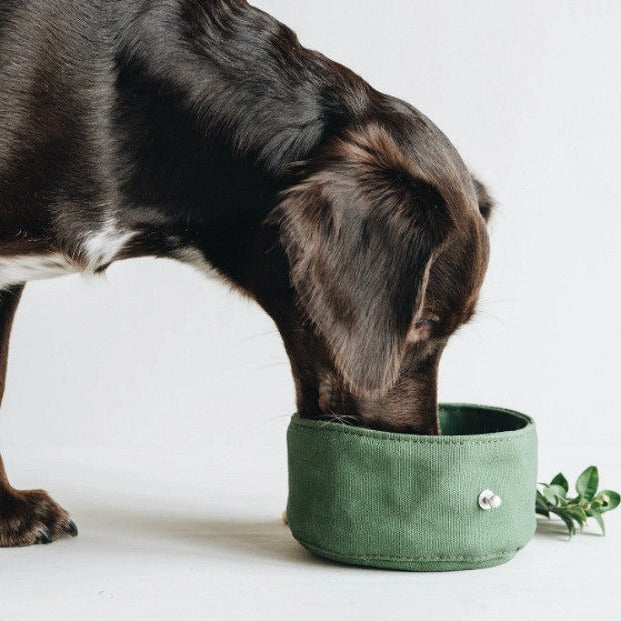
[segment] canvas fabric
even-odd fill
[[[530,417],[510,410],[465,404],[442,404],[439,408],[442,436],[424,436],[383,432],[293,416],[288,429],[289,491],[287,514],[293,536],[306,548],[317,555],[348,564],[415,571],[438,571],[483,568],[506,562],[533,537],[536,523],[535,506],[537,463],[537,436],[534,422]],[[491,490],[501,498],[501,506],[491,510],[482,510],[478,501],[483,490]]]

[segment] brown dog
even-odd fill
[[[25,281],[74,271],[101,272],[115,260],[140,256],[166,256],[216,271],[263,307],[277,323],[290,358],[301,415],[382,429],[429,434],[438,433],[436,382],[438,363],[447,339],[474,311],[488,261],[487,221],[492,203],[483,186],[473,178],[448,140],[427,118],[406,103],[376,91],[351,71],[300,45],[291,30],[242,0],[160,0],[96,3],[85,0],[0,0],[0,391],[4,386],[10,325]],[[42,491],[17,491],[10,486],[0,461],[0,546],[45,543],[78,531],[66,512]]]

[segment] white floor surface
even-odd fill
[[[547,621],[595,618],[599,621],[621,618],[619,599],[621,543],[621,515],[608,514],[608,536],[599,537],[594,526],[567,542],[558,522],[541,522],[533,542],[506,566],[469,572],[420,574],[362,569],[338,565],[312,557],[295,542],[279,520],[286,500],[286,472],[283,443],[255,434],[247,439],[219,438],[201,450],[159,447],[118,447],[47,449],[12,446],[2,448],[16,487],[44,486],[72,514],[80,529],[80,536],[45,546],[0,550],[0,621],[110,620],[331,619],[518,620],[536,618]],[[576,454],[594,457],[601,469],[604,484],[621,480],[621,462],[616,447],[542,446],[541,477],[552,476],[562,464],[574,464]],[[567,474],[574,478],[578,470],[569,466]]]

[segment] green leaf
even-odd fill
[[[543,515],[549,518],[549,513],[548,506],[542,494],[537,489],[536,494],[536,499],[535,510],[537,514]]]
[[[600,498],[604,499],[604,504],[602,504],[600,508],[600,512],[602,513],[613,510],[618,507],[621,502],[621,497],[618,493],[611,490],[604,490],[598,494],[597,498]]]
[[[557,485],[563,488],[566,493],[569,491],[569,484],[566,478],[562,473],[558,473],[551,481],[551,485]]]
[[[548,504],[556,507],[558,503],[557,498],[553,491],[549,487],[548,485],[543,485],[541,492],[545,500]]]
[[[588,500],[592,500],[597,492],[597,490],[599,483],[599,477],[597,468],[594,466],[589,466],[579,477],[576,483],[576,489],[579,494]]]
[[[591,517],[595,519],[599,526],[604,537],[606,533],[605,528],[604,522],[601,513],[600,513],[596,511],[592,511],[591,513]]]
[[[568,506],[563,509],[563,513],[567,515],[576,520],[581,528],[586,524],[587,518],[586,512],[582,508],[575,506]]]
[[[578,525],[581,530],[587,523],[591,516],[597,523],[604,536],[606,532],[603,514],[616,508],[621,505],[621,495],[617,492],[610,490],[597,491],[599,484],[599,475],[597,467],[590,466],[581,473],[576,483],[577,497],[568,497],[569,484],[563,473],[558,473],[549,484],[539,482],[536,491],[535,513],[550,518],[552,513],[556,514],[564,523],[568,530],[569,538],[576,534]]]
[[[570,539],[576,532],[575,527],[573,521],[571,518],[563,515],[559,515],[559,516],[565,523],[568,529]]]
[[[546,487],[559,499],[564,500],[565,500],[567,496],[567,494],[565,488],[557,484],[551,484]]]

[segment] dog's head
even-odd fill
[[[318,153],[296,171],[296,181],[286,192],[270,220],[277,223],[280,241],[287,257],[295,307],[277,319],[291,359],[301,415],[326,418],[383,429],[429,433],[437,432],[436,376],[439,359],[449,336],[473,315],[488,262],[488,240],[486,225],[492,202],[481,184],[472,178],[444,137],[413,136],[415,148],[389,127],[370,121],[347,131],[325,144]]]

